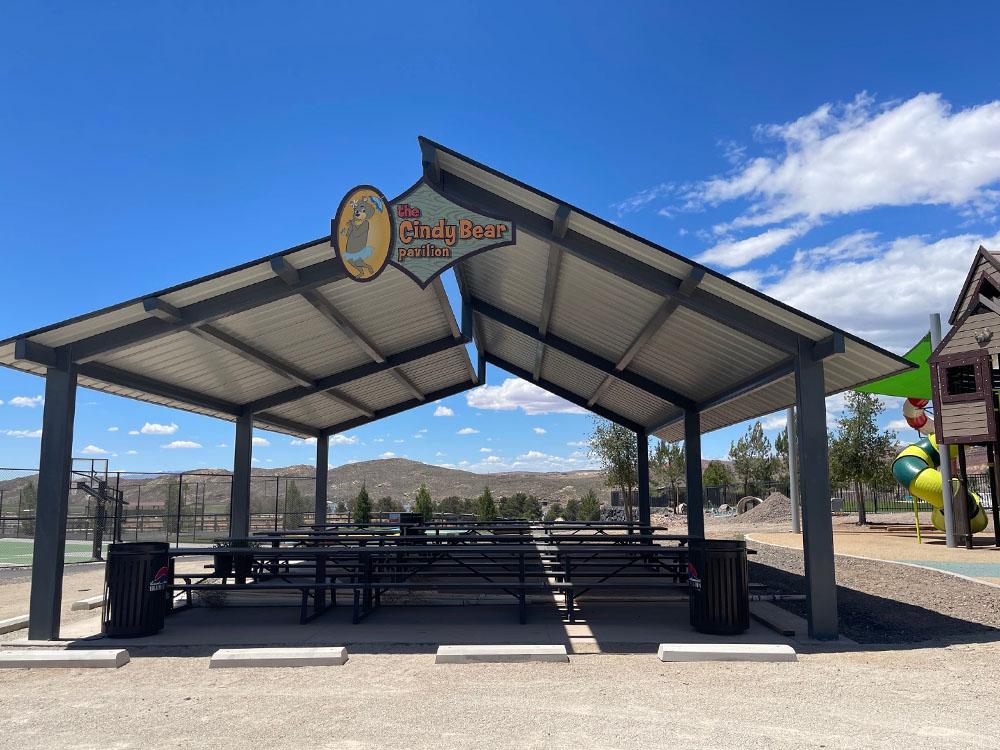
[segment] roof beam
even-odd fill
[[[330,389],[323,392],[325,396],[329,397],[330,399],[347,406],[361,413],[368,417],[374,416],[374,412],[362,403],[351,397],[336,389]]]
[[[474,297],[470,302],[474,311],[497,322],[545,344],[587,365],[607,374],[612,374],[619,379],[655,397],[685,408],[695,407],[695,401],[689,397],[661,384],[628,370],[616,372],[614,363],[576,344],[550,333],[542,334],[530,323]],[[581,398],[586,405],[586,400]]]
[[[643,426],[608,409],[598,406],[587,407],[585,399],[564,388],[544,379],[539,379],[535,384],[543,389],[581,408],[586,409],[595,414],[634,431],[644,430]],[[530,382],[531,373],[491,354],[485,353],[485,359],[488,363],[505,370],[522,379]]]
[[[179,386],[125,370],[98,363],[86,363],[78,367],[78,372],[81,377],[88,377],[125,388],[140,391],[163,398],[185,403],[192,406],[233,416],[238,416],[240,412],[240,405],[207,395]]]
[[[572,255],[623,279],[661,296],[675,297],[679,294],[682,280],[662,270],[630,256],[586,235],[568,229],[563,239],[552,240],[553,221],[451,173],[442,172],[442,192],[451,198],[485,213],[503,216],[517,225],[518,230],[544,241],[552,241]],[[696,289],[681,303],[686,307],[772,347],[790,354],[796,350],[798,334],[776,322],[701,289]]]
[[[22,338],[15,341],[14,359],[23,360],[48,367],[65,367],[68,361],[68,357],[64,356],[65,353],[53,348],[26,338]]]
[[[682,298],[686,298],[694,290],[704,277],[704,270],[693,266],[681,284],[678,296],[665,300],[632,342],[624,354],[615,365],[615,370],[619,372],[625,370],[642,348],[663,325],[681,304]],[[588,400],[588,405],[596,403],[616,375],[608,374]]]
[[[441,172],[437,150],[434,145],[421,139],[420,144],[424,179],[428,182],[434,185],[438,185],[441,180]]]
[[[306,425],[275,415],[264,412],[252,415],[256,425],[258,423],[265,425],[264,429],[268,429],[267,424],[273,428],[277,428],[281,431],[289,432],[293,434],[304,435],[311,437],[318,437],[320,431],[316,428]]]
[[[539,331],[543,334],[547,333],[555,298],[563,252],[559,246],[551,242],[548,246],[548,259],[546,271],[546,277],[539,323]],[[552,232],[554,239],[564,239],[568,226],[568,221],[571,209],[567,205],[560,204],[557,208],[553,219]],[[532,372],[532,379],[537,381],[540,375],[544,357],[545,345],[539,342],[536,348],[535,360]]]
[[[408,410],[419,406],[426,402],[416,399],[412,399],[376,411],[370,416],[354,418],[323,429],[321,433],[328,436],[337,434]],[[467,381],[426,394],[426,399],[433,401],[439,400],[476,387],[477,383],[473,381]]]
[[[449,336],[388,356],[383,363],[371,362],[315,380],[312,386],[308,387],[299,386],[269,395],[243,405],[244,410],[254,412],[264,410],[347,384],[352,381],[380,373],[467,343],[467,338],[454,338]]]
[[[752,392],[794,373],[795,369],[795,357],[786,357],[780,361],[731,385],[699,402],[696,409],[699,413],[709,410],[748,393]],[[820,360],[844,352],[844,337],[839,332],[812,344],[815,359]],[[651,432],[657,432],[683,419],[682,415],[671,419],[654,428]]]
[[[337,258],[317,263],[299,270],[299,283],[290,286],[278,278],[271,278],[205,299],[180,308],[173,308],[180,317],[179,322],[170,322],[155,316],[164,314],[162,306],[154,305],[159,311],[142,320],[82,339],[59,348],[71,352],[74,361],[83,363],[117,350],[170,335],[178,331],[178,325],[191,326],[212,322],[219,318],[246,311],[312,288],[345,278],[346,273]]]
[[[314,381],[308,374],[277,358],[272,356],[213,326],[206,324],[198,326],[193,326],[187,329],[199,337],[265,369],[305,387],[311,387]]]
[[[385,363],[386,356],[351,322],[330,302],[317,290],[313,289],[302,292],[301,296],[376,363]],[[290,284],[296,283],[298,279],[298,272],[283,256],[271,260],[272,269],[279,278]],[[398,381],[419,400],[425,400],[424,395],[401,370],[393,367],[392,372]],[[458,337],[460,333],[452,315],[445,294],[444,301],[444,311],[454,337]],[[435,283],[435,294],[444,295],[439,278]],[[362,407],[358,409],[367,413]]]

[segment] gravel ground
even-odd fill
[[[435,665],[431,654],[353,655],[345,666],[328,668],[207,670],[207,657],[137,658],[120,670],[16,671],[0,673],[0,743],[6,748],[295,748],[310,747],[363,748],[633,748],[637,747],[798,748],[995,748],[995,733],[982,713],[938,710],[934,704],[942,694],[988,696],[995,687],[995,666],[1000,660],[1000,646],[992,644],[923,650],[805,655],[797,664],[662,664],[650,655],[575,656],[569,664]]]
[[[949,575],[889,563],[839,556],[835,558],[841,631],[847,637],[865,644],[914,643],[926,641],[947,642],[953,639],[965,640],[979,636],[989,640],[1000,640],[1000,589],[966,581]],[[750,543],[759,553],[751,558],[750,569],[751,580],[788,593],[804,593],[802,552],[768,545]],[[805,616],[805,602],[778,602],[782,606],[800,616]]]

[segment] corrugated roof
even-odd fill
[[[258,425],[295,435],[312,435],[347,424],[354,425],[475,385],[475,374],[440,280],[423,290],[399,270],[389,266],[376,280],[360,284],[344,276],[327,237],[225,271],[0,342],[0,364],[44,376],[46,364],[15,356],[16,342],[21,339],[43,347],[44,352],[66,352],[71,360],[82,346],[91,352],[80,365],[79,384],[93,389],[230,420],[252,405]],[[196,324],[160,322],[144,305],[144,300],[159,300],[183,314],[198,312]],[[280,278],[271,263],[281,257],[301,278],[291,285]],[[340,320],[331,319],[330,308]]]
[[[789,374],[795,342],[801,337],[816,342],[842,342],[843,351],[824,358],[825,386],[829,395],[910,367],[902,358],[516,180],[441,145],[422,138],[425,158],[433,153],[441,189],[453,199],[474,209],[515,220],[518,226],[517,245],[469,258],[458,267],[464,295],[488,304],[476,307],[475,321],[487,359],[560,392],[582,406],[595,406],[625,424],[642,427],[668,440],[682,439],[684,406],[700,409],[705,432],[781,410],[795,402],[794,377]],[[550,262],[560,259],[551,300],[545,297],[545,279]],[[563,230],[558,218],[568,214]]]

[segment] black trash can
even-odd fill
[[[689,543],[688,579],[689,593],[690,623],[697,630],[703,633],[729,635],[742,633],[749,629],[749,599],[747,554],[745,541],[692,539]]]
[[[167,590],[168,574],[168,554],[169,544],[165,542],[115,543],[109,547],[106,569],[102,632],[111,637],[137,637],[155,634],[163,628],[166,609],[171,592]]]

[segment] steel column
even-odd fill
[[[327,490],[329,455],[329,435],[322,434],[317,438],[316,447],[315,501],[314,516],[314,524],[325,524],[327,519]]]
[[[687,503],[687,520],[688,534],[693,537],[704,538],[704,496],[702,475],[700,413],[695,410],[686,410],[684,416],[684,426],[685,440],[684,444]]]
[[[794,407],[790,407],[787,411],[786,423],[787,435],[790,507],[791,515],[791,532],[796,533],[801,533],[801,523],[800,508],[798,443],[796,427],[796,413]]]
[[[250,536],[250,493],[252,446],[253,414],[248,413],[237,418],[235,436],[231,499],[230,526],[230,537],[236,538]]]
[[[809,634],[811,638],[832,640],[838,638],[838,616],[830,496],[824,374],[823,362],[816,357],[812,342],[802,338],[799,342],[796,360],[796,403],[798,442],[801,476],[804,560]]]
[[[73,363],[62,368],[49,366],[46,373],[45,395],[35,518],[28,638],[32,640],[54,640],[59,637],[68,501],[72,475],[72,447],[77,377],[77,368]]]
[[[638,457],[637,468],[639,525],[650,526],[649,464],[648,441],[648,433],[644,428],[636,431]]]

